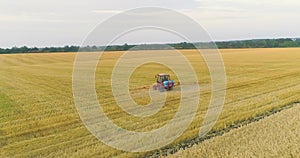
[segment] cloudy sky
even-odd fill
[[[39,46],[37,47],[50,46],[80,45],[88,34],[96,25],[120,12],[139,7],[147,7],[151,6],[158,7],[163,7],[176,10],[192,18],[204,27],[215,41],[226,40],[265,38],[294,37],[300,37],[300,1],[298,0],[111,0],[107,1],[95,0],[46,0],[0,0],[0,48],[16,46]],[[129,41],[120,41],[130,43],[148,43],[145,37],[149,37],[153,34],[149,31],[144,33],[145,36],[137,36]],[[156,41],[159,42],[170,42],[177,41],[171,37],[166,41]]]

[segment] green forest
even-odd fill
[[[106,46],[87,46],[83,47],[75,46],[53,47],[46,47],[42,48],[32,47],[30,48],[26,46],[20,47],[16,47],[8,48],[4,49],[0,48],[0,54],[26,53],[39,53],[62,52],[75,52],[80,51],[84,52],[101,51],[125,51],[130,49],[135,50],[156,50],[179,49],[195,49],[196,47],[205,49],[206,48],[210,48],[214,43],[208,43],[202,42],[194,43],[180,42],[182,43],[164,44],[154,44],[132,45],[125,44],[123,45],[115,45],[104,47]],[[300,47],[300,38],[283,38],[279,39],[261,39],[233,41],[227,41],[215,42],[217,48],[222,49],[248,48],[279,48],[296,47]]]

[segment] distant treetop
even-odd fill
[[[28,53],[40,53],[63,52],[74,52],[81,51],[85,52],[100,51],[125,51],[130,49],[141,50],[164,50],[172,48],[177,49],[195,49],[195,45],[201,44],[205,46],[206,43],[197,42],[199,43],[193,43],[181,42],[183,43],[160,44],[153,44],[133,45],[129,45],[126,43],[123,45],[115,45],[104,47],[106,46],[88,46],[82,47],[76,46],[54,47],[49,47],[39,48],[35,47],[29,48],[25,46],[21,47],[16,47],[8,48],[4,49],[0,48],[0,54]],[[296,47],[300,47],[300,38],[282,38],[280,39],[257,39],[251,40],[231,41],[227,41],[215,42],[217,47],[220,49],[248,48],[277,48]]]

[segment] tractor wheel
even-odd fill
[[[164,86],[163,86],[160,84],[158,84],[158,89],[160,92],[164,92],[165,90]]]
[[[153,85],[152,89],[153,87],[153,90],[157,90],[157,85]]]

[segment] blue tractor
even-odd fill
[[[174,86],[174,80],[172,80],[170,79],[170,75],[165,73],[161,74],[158,74],[155,76],[157,80],[155,84],[153,85],[153,89],[156,90],[162,91],[167,90],[172,90]]]

